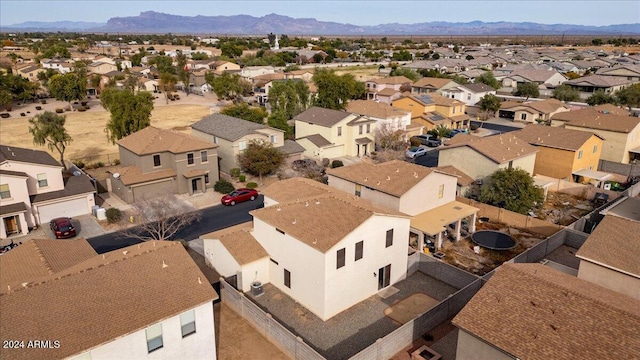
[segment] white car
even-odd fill
[[[408,158],[413,159],[417,157],[425,155],[427,152],[428,151],[424,148],[420,147],[413,147],[408,150],[407,149],[406,156]]]

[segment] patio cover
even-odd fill
[[[430,236],[434,236],[444,231],[448,225],[478,212],[480,210],[474,207],[457,201],[453,201],[417,215],[412,218],[410,224],[411,228],[417,229]]]
[[[638,148],[630,149],[629,152],[630,152],[638,154],[640,154],[640,147],[636,147]]]
[[[593,179],[600,181],[603,181],[611,177],[611,174],[603,172],[593,170],[585,169],[582,169],[575,171],[571,174]]]

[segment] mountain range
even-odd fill
[[[2,32],[17,31],[75,31],[82,32],[135,33],[139,34],[150,33],[199,34],[224,35],[255,35],[271,33],[293,35],[344,35],[348,36],[371,35],[449,35],[453,36],[468,35],[558,35],[562,34],[573,35],[613,35],[624,36],[640,34],[640,23],[602,26],[595,26],[560,24],[544,24],[528,22],[487,22],[477,21],[458,23],[437,21],[411,24],[392,23],[366,26],[320,21],[313,18],[295,18],[274,14],[258,17],[246,15],[222,16],[184,16],[148,11],[135,16],[110,18],[106,23],[60,21],[56,22],[35,22],[31,21],[3,27]]]

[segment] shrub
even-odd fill
[[[106,215],[108,223],[112,224],[117,222],[121,220],[122,218],[122,212],[117,208],[110,208],[106,210]]]
[[[222,179],[218,181],[217,181],[214,186],[214,190],[218,192],[223,194],[227,194],[235,190],[234,186],[229,182],[223,179]]]
[[[47,100],[43,99],[41,101],[42,104],[46,104],[47,102]]]
[[[410,138],[410,146],[413,147],[419,147],[421,145],[421,141],[418,139],[414,138]]]
[[[113,161],[113,165],[120,165],[121,163],[119,159],[116,159]]]
[[[246,176],[243,174],[242,174],[238,176],[238,180],[241,182],[245,182],[246,180]]]
[[[80,169],[84,169],[85,167],[85,165],[83,161],[81,160],[76,160],[74,164]]]
[[[56,108],[55,111],[57,113],[63,113],[64,110],[61,108]]]
[[[258,187],[258,184],[254,182],[250,182],[246,184],[246,187],[250,189],[254,189]]]
[[[85,112],[86,110],[87,109],[83,106],[79,106],[77,109],[77,111],[81,112]]]
[[[340,160],[333,160],[331,163],[331,168],[336,168],[344,166],[343,162]]]
[[[322,161],[322,166],[326,168],[327,167],[329,166],[330,162],[331,161],[327,158],[323,158]]]
[[[105,166],[104,162],[100,161],[96,163],[95,164],[95,168],[100,168]]]
[[[475,124],[471,124],[470,126],[470,130],[472,131],[476,131],[479,127],[479,125]]]
[[[241,173],[241,169],[239,168],[232,168],[230,171],[230,176],[233,178],[237,178],[239,177]]]

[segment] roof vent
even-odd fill
[[[307,201],[305,201],[305,207],[309,206],[309,202]]]
[[[198,276],[198,282],[201,286],[202,283],[201,278],[202,277]]]
[[[387,181],[391,180],[390,176],[387,176]]]
[[[21,284],[24,288],[25,287],[28,285],[28,282],[25,282]]]
[[[297,221],[295,218],[292,222],[293,225],[295,225]]]
[[[281,208],[279,207],[278,206],[277,211],[281,211]]]
[[[169,266],[165,263],[164,259],[162,263],[162,268],[166,268]]]
[[[379,182],[378,180],[377,185],[380,185],[380,181]]]
[[[312,242],[314,245],[317,244],[317,238],[314,238],[313,242]]]
[[[315,204],[318,205],[320,204],[320,200],[318,199],[317,198]]]
[[[415,172],[414,171],[413,176],[416,178],[418,178],[418,174]]]
[[[364,181],[367,182],[368,181],[368,177],[365,177]]]
[[[127,255],[128,253],[129,252],[125,250],[124,252],[123,250],[123,255]]]
[[[396,173],[398,173],[400,169],[398,167],[396,170]]]

